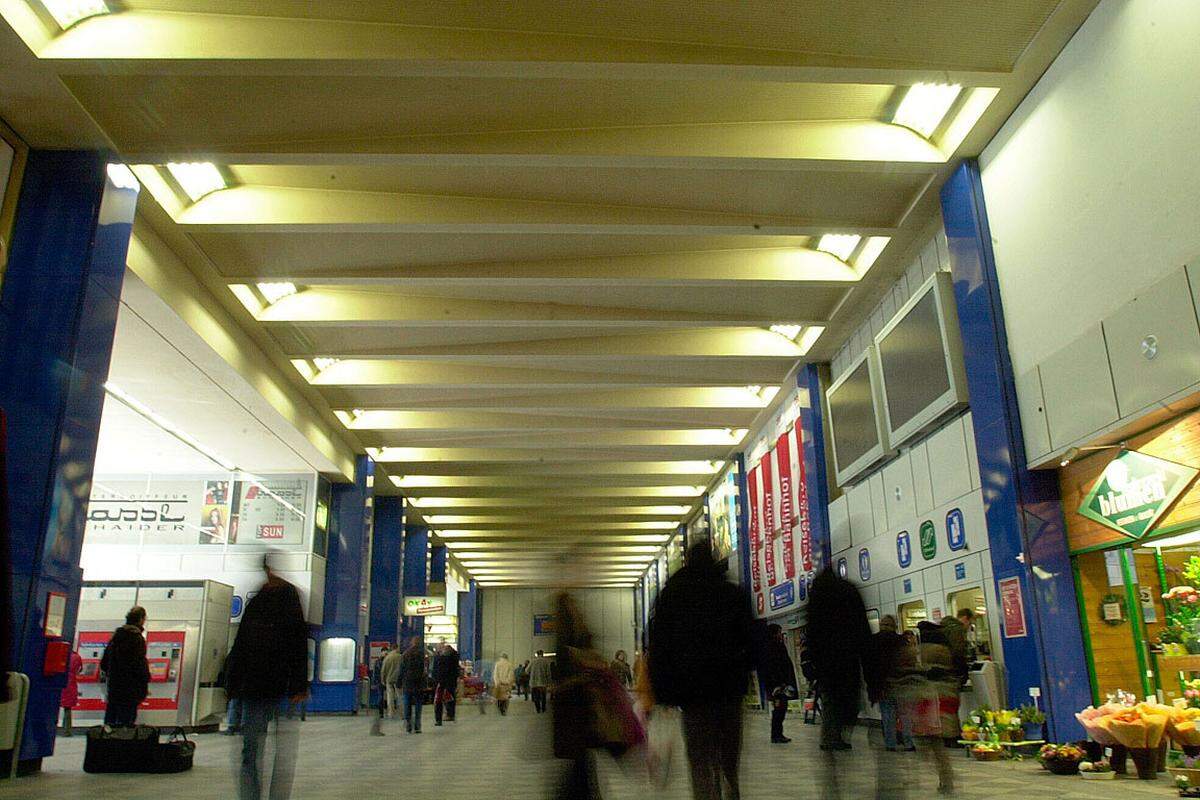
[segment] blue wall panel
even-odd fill
[[[386,641],[396,645],[399,628],[403,523],[403,502],[399,496],[378,496],[375,502],[374,532],[372,542],[370,610],[368,641]]]
[[[367,541],[372,524],[373,503],[367,504],[373,494],[372,479],[375,464],[364,454],[356,458],[355,483],[337,483],[332,488],[329,547],[326,568],[324,619],[316,634],[318,641],[330,638],[351,638],[357,643],[358,651],[357,661],[361,663],[365,656],[360,607],[363,599],[363,585],[369,552]],[[325,683],[313,680],[310,710],[321,712],[349,712],[356,709],[356,681],[341,683]]]
[[[448,552],[445,545],[434,545],[431,549],[430,554],[429,581],[435,583],[446,581],[447,554]]]
[[[403,595],[408,596],[424,596],[428,589],[428,567],[429,529],[427,525],[405,523],[403,562]],[[424,630],[423,618],[402,616],[401,627],[401,635],[405,642],[417,637],[423,644]]]
[[[829,494],[822,408],[823,391],[818,365],[808,364],[798,374],[798,383],[800,390],[800,416],[798,423],[803,440],[801,445],[810,520],[810,531],[814,572],[818,572],[831,563],[830,523],[828,514]]]
[[[1090,703],[1091,694],[1059,494],[1054,472],[1028,470],[990,233],[978,165],[973,159],[961,165],[941,190],[943,219],[948,240],[961,333],[994,575],[996,580],[1017,577],[1022,589],[1028,635],[1012,638],[1002,637],[1011,706],[1029,701],[1028,689],[1040,688],[1054,741],[1079,739],[1083,732],[1072,714]]]
[[[13,589],[10,617],[14,639],[9,657],[17,669],[29,675],[32,687],[20,759],[33,763],[53,753],[59,698],[66,676],[42,676],[46,640],[41,630],[48,592],[61,592],[69,598],[64,637],[73,639],[82,577],[79,562],[98,431],[137,193],[137,189],[119,189],[106,179],[106,154],[94,152],[35,151],[28,155],[0,300],[0,406],[7,416],[7,484],[10,507],[10,547],[7,556]]]

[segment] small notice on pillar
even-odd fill
[[[1026,621],[1020,582],[1018,577],[1010,577],[997,581],[1002,611],[1004,634],[1005,638],[1019,638],[1027,635]]]

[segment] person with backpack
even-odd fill
[[[115,630],[102,656],[100,667],[107,689],[107,694],[104,724],[110,727],[122,727],[135,725],[139,705],[148,695],[150,676],[144,632],[146,620],[146,610],[140,606],[133,606],[126,615],[126,623]]]

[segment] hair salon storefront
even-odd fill
[[[1120,689],[1144,696],[1158,694],[1165,703],[1182,696],[1183,682],[1200,677],[1200,525],[1200,411],[1192,410],[1111,448],[1099,449],[1085,458],[1068,463],[1059,471],[1060,486],[1094,698],[1100,700]]]

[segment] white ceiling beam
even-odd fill
[[[245,14],[231,7],[228,14],[146,10],[128,10],[89,19],[52,38],[21,32],[39,58],[79,61],[71,66],[81,72],[111,71],[163,74],[326,74],[451,77],[496,77],[572,79],[605,78],[676,80],[740,80],[835,83],[910,83],[949,80],[965,85],[1004,86],[1007,72],[946,68],[819,53],[543,32],[417,25]]]
[[[717,429],[649,429],[569,430],[483,431],[467,429],[452,433],[409,429],[381,430],[359,429],[359,439],[367,446],[393,448],[451,448],[556,449],[628,447],[732,448],[740,444],[749,430],[742,428]]]
[[[472,431],[496,433],[526,431],[597,431],[619,429],[698,429],[748,426],[760,409],[681,409],[627,410],[620,414],[590,415],[584,409],[574,414],[547,409],[520,413],[501,413],[483,409],[496,408],[495,404],[484,399],[480,401],[476,409],[445,411],[364,410],[360,408],[339,411],[339,416],[349,430],[424,432],[457,435]]]
[[[697,411],[735,411],[756,413],[768,405],[776,387],[731,386],[639,387],[634,392],[627,389],[562,389],[553,392],[489,389],[478,386],[460,389],[449,386],[428,388],[363,386],[344,388],[325,385],[320,390],[333,408],[391,411],[425,411],[443,413],[475,413],[478,408],[501,409],[507,414],[540,414],[593,417],[604,415],[622,416],[627,413],[650,410]]]
[[[617,460],[581,462],[577,461],[534,461],[521,464],[521,475],[548,479],[579,478],[598,480],[606,477],[658,479],[668,480],[673,484],[708,484],[725,463],[725,459],[715,460]],[[433,476],[464,476],[511,477],[511,462],[451,462],[436,458],[423,467],[411,469],[388,468],[391,474]],[[378,453],[372,452],[372,458],[383,463]]]
[[[401,447],[381,448],[375,460],[381,463],[398,465],[394,471],[405,473],[412,470],[411,465],[457,462],[476,463],[491,461],[514,464],[562,461],[632,461],[641,460],[657,462],[674,458],[680,460],[725,460],[733,446],[724,445],[664,446],[624,446],[564,448],[426,447]]]

